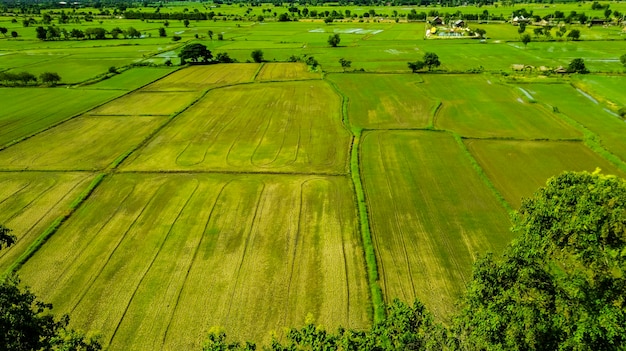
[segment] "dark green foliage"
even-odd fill
[[[332,47],[337,47],[341,40],[339,34],[332,34],[334,35],[330,35],[328,39],[328,44]]]
[[[6,34],[8,31],[9,30],[5,27],[0,27],[0,34],[3,34],[6,38]]]
[[[580,36],[580,31],[577,29],[572,29],[567,35],[566,37],[571,39],[575,41],[579,40]]]
[[[124,32],[127,37],[132,38],[139,38],[141,37],[141,33],[136,29],[134,27],[130,27]]]
[[[198,43],[195,43],[184,46],[179,55],[183,63],[188,60],[194,62],[202,62],[206,63],[210,61],[213,57],[211,53],[205,45]]]
[[[340,58],[339,61],[340,64],[345,71],[346,68],[350,68],[351,66],[352,61],[348,60],[344,58]]]
[[[0,351],[26,351],[31,350],[54,351],[94,351],[101,350],[101,346],[96,339],[90,338],[72,329],[68,329],[69,318],[66,314],[57,321],[50,313],[52,305],[40,301],[28,288],[20,289],[19,280],[16,276],[7,276],[0,279]],[[0,224],[0,250],[2,245],[11,246],[15,241],[15,237],[10,234],[11,230]]]
[[[531,36],[528,34],[524,34],[521,36],[521,40],[525,47],[527,46],[527,44],[531,42]]]
[[[263,52],[262,50],[258,49],[251,51],[251,58],[252,58],[254,62],[259,63],[264,61]]]
[[[167,36],[166,31],[164,27],[160,27],[158,31],[159,31],[159,36],[161,37],[165,37]]]
[[[427,66],[429,71],[431,71],[433,67],[438,67],[442,64],[441,63],[437,54],[431,52],[427,52],[424,54],[423,61],[426,66]]]
[[[422,304],[416,301],[411,307],[395,299],[387,308],[388,317],[377,323],[370,330],[364,331],[348,330],[339,326],[336,332],[331,332],[315,324],[309,316],[303,328],[293,328],[288,331],[285,343],[274,339],[271,344],[270,350],[279,351],[304,350],[414,350],[440,350],[445,348],[446,337],[445,330],[442,326],[433,322],[433,317]],[[235,342],[227,343],[225,332],[211,332],[202,351],[238,350],[256,350],[256,345],[249,342],[244,345]]]
[[[231,58],[228,54],[229,53],[218,53],[216,56],[216,61],[220,63],[232,63],[236,62],[236,60]]]
[[[576,58],[572,60],[568,66],[567,71],[571,73],[580,73],[582,74],[589,73],[582,58]]]
[[[42,83],[52,85],[56,85],[61,79],[61,78],[57,73],[53,72],[44,72],[39,76]]]
[[[41,302],[28,288],[20,289],[18,279],[14,277],[7,277],[0,281],[0,349],[4,351],[41,350],[93,351],[101,350],[101,346],[97,340],[88,338],[83,334],[67,328],[69,317],[65,315],[57,321],[50,313],[52,305]]]
[[[413,73],[415,73],[425,67],[425,65],[424,61],[418,61],[420,60],[413,62],[408,62],[407,64],[409,69],[411,69]]]
[[[626,54],[624,54],[620,56],[620,61],[625,68],[626,66]]]
[[[457,342],[473,349],[540,350],[615,350],[626,343],[626,307],[624,295],[626,288],[626,182],[619,178],[597,174],[568,172],[552,179],[530,199],[524,200],[520,209],[513,217],[514,231],[521,235],[508,247],[501,261],[489,255],[475,263],[473,277],[464,300],[463,310],[457,322]]]
[[[11,229],[7,228],[1,224],[0,225],[0,249],[8,247],[14,244],[16,240],[15,236],[11,234]]]

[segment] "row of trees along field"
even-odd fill
[[[367,330],[350,330],[339,327],[336,331],[328,331],[307,318],[304,327],[290,329],[284,341],[275,340],[265,349],[286,351],[301,350],[619,350],[626,344],[626,207],[626,181],[618,177],[602,175],[597,172],[567,172],[551,179],[529,199],[524,200],[519,210],[512,215],[513,231],[519,234],[500,256],[489,254],[475,261],[472,278],[460,303],[459,312],[449,325],[437,323],[424,305],[417,300],[411,305],[395,300],[386,306],[386,316],[376,322]],[[6,350],[100,350],[98,341],[66,327],[70,317],[64,316],[59,321],[48,314],[51,306],[40,301],[27,289],[18,288],[18,278],[5,276],[0,285],[0,349]],[[228,341],[225,332],[210,331],[203,349],[207,351],[228,350],[254,350],[258,347],[252,342],[241,343]],[[6,227],[0,225],[0,248],[11,245],[16,239]]]
[[[6,86],[23,86],[33,84],[39,82],[43,84],[54,85],[61,81],[61,77],[57,73],[53,72],[43,72],[37,78],[34,74],[27,72],[20,72],[16,73],[10,72],[0,72],[0,82]]]

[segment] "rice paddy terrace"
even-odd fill
[[[18,235],[17,245],[0,252],[0,269],[15,270],[39,297],[54,304],[56,313],[70,313],[73,327],[99,332],[109,350],[141,349],[146,350],[199,349],[209,328],[221,327],[236,339],[268,342],[272,330],[280,336],[285,327],[301,325],[309,313],[322,325],[364,328],[375,318],[378,299],[419,299],[443,321],[455,311],[455,301],[464,289],[477,254],[500,251],[512,238],[508,214],[548,178],[565,170],[601,170],[605,173],[626,175],[625,123],[612,112],[612,103],[622,103],[624,76],[593,75],[574,81],[513,81],[489,74],[418,74],[383,72],[396,62],[376,62],[383,73],[310,72],[304,63],[243,63],[185,67],[180,69],[136,68],[90,86],[71,89],[2,88],[3,97],[16,103],[0,114],[0,221]],[[323,53],[333,62],[337,53]],[[390,30],[383,35],[401,35]]]

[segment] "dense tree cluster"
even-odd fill
[[[99,27],[93,28],[88,28],[84,30],[75,29],[68,30],[64,28],[59,28],[55,26],[49,26],[46,28],[39,26],[35,29],[37,38],[41,40],[66,40],[75,39],[79,40],[86,39],[94,40],[115,39],[120,38],[120,34],[124,38],[139,38],[142,36],[140,32],[133,27],[123,30],[118,27],[108,30]]]
[[[5,85],[23,85],[36,84],[38,81],[44,84],[55,85],[61,81],[61,77],[57,73],[53,72],[45,72],[39,75],[39,80],[34,74],[27,72],[0,72],[0,82]]]
[[[441,63],[437,54],[430,52],[425,52],[423,58],[424,59],[413,62],[408,62],[407,64],[414,74],[425,67],[427,67],[429,71],[436,67],[440,67]]]

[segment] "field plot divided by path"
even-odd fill
[[[240,63],[223,64],[200,66],[194,66],[179,70],[149,85],[142,90],[146,91],[200,91],[209,88],[252,81],[254,75],[259,68],[259,64]]]
[[[515,209],[519,208],[522,198],[528,198],[540,187],[545,185],[548,178],[555,176],[565,171],[587,171],[591,172],[598,168],[605,174],[616,174],[622,177],[626,176],[613,165],[590,150],[581,142],[548,142],[514,141],[474,140],[464,140],[465,144],[483,169],[494,185],[507,201]]]
[[[0,151],[0,169],[15,170],[96,170],[105,168],[118,157],[140,142],[163,122],[165,117],[108,116],[104,117],[82,116],[73,119],[17,144]]]
[[[53,303],[57,313],[71,313],[73,326],[83,329],[102,331],[105,344],[111,343],[110,350],[147,349],[199,349],[210,326],[223,326],[233,338],[261,340],[268,337],[265,333],[271,329],[282,333],[284,327],[302,324],[307,313],[312,313],[318,322],[332,328],[340,325],[361,328],[368,324],[368,289],[349,180],[345,177],[296,176],[167,175],[118,174],[107,179],[31,260],[20,271],[21,278],[42,298]]]
[[[594,96],[601,96],[615,106],[619,107],[626,106],[626,94],[624,94],[624,86],[626,86],[626,76],[620,75],[613,76],[605,75],[583,75],[577,78],[580,79],[580,84],[589,89]]]
[[[510,241],[508,214],[492,192],[479,177],[457,143],[450,134],[441,132],[411,131],[377,131],[365,133],[362,143],[362,170],[372,229],[372,235],[378,257],[380,278],[385,299],[390,300],[397,297],[405,301],[411,301],[417,297],[437,316],[444,319],[455,311],[454,303],[465,288],[465,284],[469,279],[475,253],[498,252]]]
[[[134,90],[154,81],[174,71],[174,68],[164,68],[160,67],[156,68],[135,67],[109,78],[88,86],[85,88],[92,89],[102,89],[104,90],[109,89],[128,90],[126,91]]]
[[[620,118],[605,109],[605,106],[595,102],[592,97],[585,95],[569,85],[563,84],[533,84],[521,86],[539,101],[557,108],[559,112],[564,114],[581,124],[598,136],[602,145],[611,152],[626,162],[626,142],[623,141],[626,134],[626,123]]]
[[[273,81],[292,80],[315,79],[321,79],[322,77],[321,72],[310,72],[308,66],[304,63],[265,63],[256,78],[259,81]]]
[[[67,211],[71,202],[84,190],[93,178],[93,173],[82,173],[22,172],[18,173],[6,172],[0,172],[0,223],[13,230],[12,234],[16,235],[18,241],[10,248],[6,248],[0,251],[0,272],[4,272],[47,228],[53,221]]]
[[[0,111],[0,147],[12,141],[42,130],[63,120],[124,93],[117,91],[93,91],[78,89],[52,88],[0,88],[0,103],[2,107]]]
[[[122,97],[99,107],[89,112],[91,115],[169,115],[183,109],[200,95],[196,92],[156,92],[138,91]]]
[[[338,88],[348,99],[348,114],[351,124],[356,127],[370,129],[403,128],[426,128],[429,124],[437,102],[427,95],[428,86],[422,83],[422,78],[416,75],[378,74],[358,74],[332,74],[327,78],[337,84]]]
[[[213,90],[180,115],[161,131],[140,151],[129,158],[122,169],[134,171],[155,171],[160,170],[183,171],[203,171],[332,173],[345,173],[350,135],[341,123],[341,103],[339,97],[326,82],[312,81],[253,84],[241,85]]]
[[[582,134],[570,126],[540,104],[529,103],[521,91],[516,91],[509,87],[490,81],[488,77],[480,75],[476,76],[434,75],[427,77],[426,81],[430,95],[443,101],[442,107],[437,116],[435,127],[453,131],[468,137],[506,137],[524,139],[567,139],[582,138]]]

